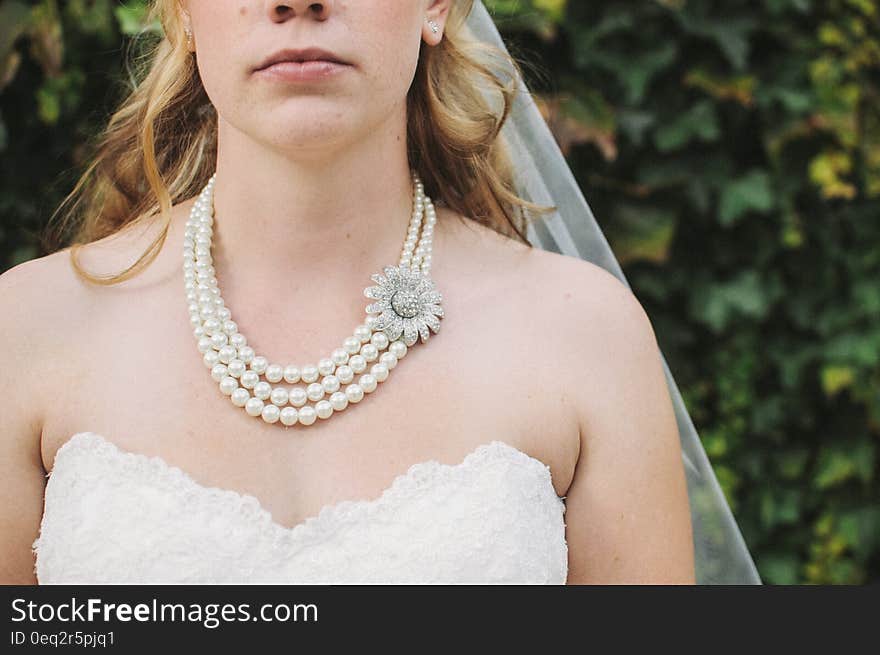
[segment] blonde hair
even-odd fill
[[[217,114],[200,81],[193,56],[186,47],[186,38],[176,0],[153,0],[147,20],[162,26],[161,34],[130,60],[136,71],[131,88],[103,130],[94,138],[90,163],[51,217],[68,207],[59,226],[53,226],[51,218],[43,234],[44,247],[50,252],[58,249],[65,240],[58,235],[70,231],[70,262],[79,276],[92,283],[110,285],[127,280],[142,271],[159,254],[168,232],[173,204],[198,194],[216,168]],[[526,244],[527,210],[543,213],[556,209],[528,202],[515,193],[506,142],[499,133],[510,113],[522,70],[517,59],[473,36],[465,23],[474,0],[454,0],[443,38],[437,46],[421,48],[416,74],[407,97],[407,144],[410,166],[418,172],[430,197],[461,215],[475,220]],[[137,261],[113,276],[94,276],[80,265],[77,255],[81,247],[158,213],[163,218],[163,229]],[[493,107],[487,97],[500,99],[500,107]]]

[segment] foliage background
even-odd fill
[[[661,346],[765,583],[862,583],[880,580],[880,488],[877,480],[880,421],[880,2],[873,0],[735,0],[691,2],[684,0],[485,0],[513,53],[530,62],[526,76],[628,279],[652,320]],[[144,0],[0,1],[0,271],[43,253],[38,234],[83,167],[84,144],[105,120],[125,86],[124,43],[142,26]]]

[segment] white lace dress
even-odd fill
[[[555,494],[549,466],[501,440],[477,446],[460,464],[448,465],[432,460],[414,464],[375,500],[345,501],[324,507],[319,513],[290,529],[277,523],[255,497],[226,489],[203,486],[162,458],[127,452],[95,432],[79,432],[59,449],[46,486],[44,511],[38,538],[33,543],[39,584],[86,583],[127,584],[189,583],[278,584],[564,584],[568,573],[563,500]]]

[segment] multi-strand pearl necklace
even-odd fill
[[[426,343],[432,331],[438,333],[443,314],[441,294],[430,277],[436,211],[416,172],[411,170],[413,185],[413,213],[399,263],[371,276],[376,285],[364,288],[364,295],[374,301],[366,306],[366,319],[329,356],[302,366],[272,363],[249,346],[221,296],[212,259],[214,173],[193,205],[184,236],[184,284],[193,332],[205,365],[222,393],[230,398],[232,404],[269,423],[312,425],[318,418],[326,419],[373,392],[419,338]],[[291,385],[301,382],[307,385],[289,388],[278,384],[282,381]]]

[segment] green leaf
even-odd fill
[[[624,262],[638,259],[662,262],[667,259],[676,224],[676,217],[674,213],[655,208],[636,206],[622,202],[615,213],[614,227],[609,227],[608,233],[619,261]]]
[[[761,578],[768,583],[778,585],[787,585],[796,584],[799,580],[799,575],[800,563],[798,557],[792,553],[769,553],[762,556],[758,561]]]
[[[836,362],[848,362],[855,366],[869,368],[876,365],[880,358],[880,332],[867,330],[864,332],[839,334],[829,339],[825,345],[824,352],[826,359]]]
[[[854,443],[848,442],[829,445],[822,448],[820,452],[813,481],[815,487],[824,490],[841,484],[858,477],[864,482],[868,482],[872,479],[874,472],[875,447],[871,441],[864,439]]]
[[[728,59],[733,67],[738,70],[744,69],[748,60],[750,32],[759,26],[758,22],[750,15],[744,18],[729,16],[715,16],[708,18],[690,13],[690,4],[687,11],[678,12],[678,16],[684,28],[688,32],[713,40]]]
[[[634,55],[622,60],[623,66],[618,70],[619,80],[623,83],[626,90],[627,102],[631,105],[637,104],[643,99],[648,85],[655,75],[666,69],[674,62],[677,51],[676,43],[666,42],[659,47],[651,51]]]
[[[156,21],[148,25],[147,20],[149,13],[149,5],[141,0],[119,5],[113,10],[121,32],[127,35],[136,35],[144,31],[159,33],[163,31],[160,23]]]
[[[533,0],[535,8],[541,11],[551,20],[558,22],[562,20],[565,14],[567,4],[567,0]]]
[[[770,488],[762,491],[760,506],[760,514],[762,523],[766,529],[771,529],[781,524],[793,524],[797,522],[800,516],[800,495],[798,491],[793,489],[780,489]]]
[[[748,270],[736,275],[731,281],[697,284],[691,297],[690,308],[691,314],[709,326],[716,332],[722,331],[733,317],[740,315],[756,318],[765,316],[774,300],[781,292],[778,283],[763,279],[758,271]]]
[[[699,102],[686,112],[679,115],[677,119],[658,128],[655,134],[654,141],[657,148],[662,151],[667,152],[684,146],[696,139],[704,141],[716,141],[720,135],[720,128],[713,103],[709,100],[704,100]]]
[[[852,367],[844,366],[832,366],[824,366],[821,371],[821,383],[824,391],[827,396],[831,396],[836,395],[839,391],[852,385],[855,379],[855,373]]]
[[[838,530],[848,543],[859,556],[866,558],[880,546],[880,507],[863,507],[842,513],[838,522]]]
[[[774,208],[775,203],[769,175],[765,170],[753,169],[744,175],[732,181],[725,186],[721,195],[719,215],[720,221],[724,226],[729,226],[749,211],[766,212]]]
[[[845,481],[853,476],[855,468],[851,459],[846,453],[826,449],[822,451],[814,480],[815,486],[822,490]]]
[[[37,92],[38,113],[42,121],[47,124],[55,124],[60,116],[60,102],[59,91],[57,87],[49,85],[43,85]]]
[[[786,451],[778,456],[777,463],[781,475],[787,479],[795,479],[800,477],[805,470],[810,454],[806,448],[795,448]]]
[[[772,94],[783,106],[788,111],[792,113],[799,114],[808,111],[813,105],[814,99],[810,93],[794,89],[778,89]]]

